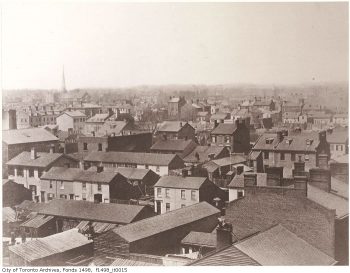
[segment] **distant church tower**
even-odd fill
[[[65,81],[64,66],[63,67],[62,81],[62,85],[61,90],[64,94],[65,93],[67,92],[66,87]]]

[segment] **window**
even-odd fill
[[[216,136],[212,136],[212,142],[215,143],[216,143]]]
[[[159,172],[160,170],[160,166],[156,166],[156,172]]]
[[[161,197],[162,193],[162,189],[161,188],[157,188],[157,197]]]
[[[309,161],[309,155],[305,155],[305,161]]]
[[[270,152],[266,151],[264,153],[264,159],[269,159],[269,153]]]
[[[47,196],[47,200],[50,201],[54,198],[55,195],[51,193],[48,193]]]
[[[82,189],[85,190],[86,190],[86,183],[84,181],[82,184]]]
[[[185,190],[181,190],[181,199],[186,199],[185,196]]]
[[[40,178],[42,176],[43,172],[42,170],[38,170],[38,177]]]
[[[61,194],[60,197],[60,199],[67,199],[67,195],[63,194]]]
[[[88,150],[87,143],[83,143],[83,150]]]
[[[195,202],[196,198],[196,191],[195,190],[191,190],[191,200],[194,200]]]
[[[70,200],[74,200],[74,194],[69,194]]]
[[[285,153],[281,153],[280,156],[280,160],[285,160]]]
[[[170,210],[170,203],[166,203],[166,212],[169,212]]]
[[[183,208],[187,206],[185,204],[181,204],[181,208]]]
[[[29,175],[29,177],[34,177],[34,169],[28,169]]]
[[[243,196],[243,192],[244,191],[240,190],[237,192],[237,196],[238,198],[242,198],[244,195]]]
[[[98,143],[98,151],[102,151],[102,144],[100,143]]]
[[[170,196],[170,190],[169,189],[165,189],[165,195],[168,199]]]
[[[22,168],[18,168],[17,171],[17,176],[23,176],[23,169]]]
[[[149,169],[149,165],[146,164],[145,167],[145,169]]]
[[[53,187],[53,183],[50,179],[50,181],[49,184],[50,182],[49,188],[52,189]]]
[[[86,201],[86,194],[84,192],[82,195],[82,200]]]
[[[291,161],[295,161],[296,156],[295,153],[291,153]]]
[[[64,189],[64,182],[62,181],[60,181],[60,189]]]
[[[99,184],[97,186],[98,191],[102,191],[102,186],[103,185]]]
[[[225,136],[225,143],[228,143],[226,144],[230,143],[230,136]]]

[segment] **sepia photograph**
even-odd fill
[[[85,268],[85,272],[99,272],[98,267],[113,267],[121,271],[107,270],[103,273],[126,272],[129,266],[164,266],[181,268],[200,266],[349,266],[349,188],[348,165],[349,55],[349,2],[158,2],[72,1],[1,1],[1,52],[2,148],[2,272],[16,273],[13,268]]]

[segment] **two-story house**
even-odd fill
[[[327,133],[327,141],[330,145],[331,158],[336,158],[340,156],[348,154],[348,132],[346,128],[346,130],[338,129],[334,129],[332,130],[328,130]]]
[[[250,133],[249,129],[246,125],[245,120],[239,120],[236,120],[234,124],[229,124],[221,123],[216,126],[211,132],[211,145],[220,146],[224,146],[229,148],[231,153],[243,153],[247,154],[250,150]]]
[[[48,171],[53,167],[77,167],[79,163],[78,160],[65,154],[51,152],[47,153],[36,152],[35,148],[32,148],[31,152],[23,152],[12,159],[6,163],[8,167],[9,174],[9,178],[16,182],[31,190],[33,194],[33,200],[40,202],[44,202],[46,199],[45,191],[42,190],[41,186],[40,179],[43,174]]]
[[[68,129],[72,128],[74,132],[78,133],[83,132],[84,128],[85,122],[87,118],[85,114],[79,111],[66,111],[62,113],[56,118],[56,122],[60,130],[64,131],[68,131]]]
[[[159,125],[157,131],[157,135],[164,138],[169,139],[190,139],[195,140],[195,130],[188,122],[180,121],[165,121]]]
[[[43,195],[47,197],[47,202],[55,198],[75,200],[83,200],[100,203],[108,203],[115,199],[129,200],[135,196],[130,196],[132,186],[128,183],[126,178],[120,174],[112,170],[104,172],[103,167],[99,167],[95,170],[85,170],[78,168],[73,168],[55,167],[44,174],[41,178],[41,188]]]
[[[88,166],[99,166],[101,165],[108,168],[123,167],[145,169],[149,169],[153,171],[157,174],[161,176],[168,175],[170,170],[179,169],[184,167],[184,162],[178,155],[172,154],[141,153],[135,152],[92,152],[85,157],[84,158],[85,164]]]
[[[289,135],[287,130],[277,132],[277,134],[265,133],[259,138],[252,148],[252,152],[261,152],[263,161],[264,169],[269,166],[272,167],[284,167],[292,169],[295,161],[304,161],[307,169],[327,166],[330,155],[330,146],[326,139],[326,132],[324,131],[320,132],[318,136],[313,133],[304,133],[296,135]]]
[[[225,192],[211,182],[205,177],[193,177],[171,176],[163,176],[154,186],[155,210],[156,214],[162,214],[177,209],[192,205],[204,201],[214,205],[214,198],[220,198],[221,202],[225,201]]]

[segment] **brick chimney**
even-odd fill
[[[30,158],[33,160],[37,158],[37,153],[34,146],[33,148],[32,146],[31,151]]]
[[[217,235],[216,246],[216,250],[219,250],[232,245],[232,224],[228,223],[227,224],[223,218],[219,218],[219,223],[217,228],[216,229]]]
[[[236,174],[239,175],[242,173],[243,173],[244,169],[244,166],[237,166],[236,169]]]
[[[330,170],[321,169],[319,168],[313,168],[315,169],[310,169],[310,176],[309,181],[310,185],[312,185],[321,189],[327,192],[330,192],[331,190],[331,175]]]
[[[308,180],[307,176],[294,176],[294,189],[298,189],[303,190],[305,191],[305,195],[307,195],[307,186]]]
[[[283,167],[269,167],[266,169],[267,177],[267,185],[270,186],[280,186],[282,185],[283,173]]]
[[[328,163],[329,158],[327,154],[318,154],[318,166],[319,168],[327,170],[329,168]]]
[[[55,153],[55,148],[54,144],[51,144],[50,147],[49,151],[51,154]]]

